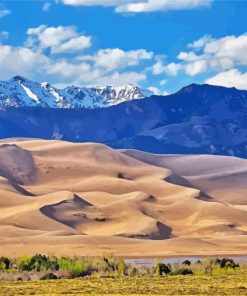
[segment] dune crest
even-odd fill
[[[87,143],[82,144],[48,140],[16,139],[0,145],[0,212],[0,240],[2,253],[7,255],[20,254],[26,251],[32,252],[49,252],[59,244],[59,253],[93,255],[108,251],[123,256],[159,256],[197,254],[247,254],[247,200],[245,194],[246,190],[247,160],[232,157],[202,156],[153,155],[137,151],[118,151],[101,144]]]

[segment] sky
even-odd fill
[[[206,83],[242,89],[247,89],[247,0],[87,0],[55,0],[51,1],[33,0],[24,1],[19,0],[0,1],[0,80],[6,80],[16,75],[21,75],[29,79],[41,82],[46,81],[60,88],[70,85],[84,86],[107,85],[121,86],[128,84],[133,84],[153,90],[157,94],[165,94],[174,92],[186,85],[193,83]]]

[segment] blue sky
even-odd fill
[[[100,85],[104,84],[121,85],[132,83],[146,88],[150,88],[159,93],[174,92],[186,84],[195,83],[208,83],[229,86],[233,86],[247,90],[247,23],[246,19],[247,1],[199,0],[80,0],[34,1],[8,0],[0,2],[0,79],[7,79],[18,74],[37,81],[48,81],[60,87],[70,84],[83,85]]]

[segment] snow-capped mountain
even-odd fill
[[[7,81],[0,81],[0,106],[23,107],[34,107],[67,108],[85,108],[90,109],[106,107],[128,101],[152,96],[154,93],[148,90],[144,90],[134,85],[129,85],[122,87],[114,87],[110,86],[98,87],[82,87],[70,86],[64,89],[59,89],[54,87],[47,82],[39,83],[32,81],[20,76],[16,76]]]
[[[141,89],[138,87],[131,84],[124,87],[114,87],[110,86],[98,87],[91,89],[99,95],[104,97],[110,105],[115,105],[126,101],[130,101],[134,99],[140,99],[154,95],[154,93],[153,92],[149,90]]]
[[[85,108],[52,108],[8,107],[0,108],[0,138],[19,137],[31,138],[60,139],[77,142],[97,142],[104,143],[118,149],[136,149],[154,153],[169,154],[210,154],[233,155],[247,158],[247,91],[207,85],[197,85],[193,84],[183,88],[177,93],[166,96],[155,96],[142,100],[134,100],[106,108],[89,109]],[[18,98],[20,97],[22,103],[35,105],[40,100],[43,93],[47,95],[46,100],[51,106],[61,106],[68,103],[64,98],[63,93],[70,93],[74,100],[69,102],[74,106],[82,91],[77,88],[66,89],[59,93],[53,88],[47,84],[43,84],[38,88],[40,92],[35,92],[27,82],[19,82],[15,83],[10,83],[13,89],[5,88],[5,92],[14,90],[16,95],[15,102],[19,104]],[[22,101],[22,95],[27,91],[30,95],[25,97],[27,101]]]

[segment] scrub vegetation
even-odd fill
[[[153,266],[147,266],[131,264],[127,264],[121,259],[115,258],[114,256],[92,257],[63,257],[47,256],[38,254],[32,257],[28,256],[12,259],[4,257],[0,257],[0,295],[12,296],[19,295],[133,295],[247,295],[247,266],[244,264],[238,264],[233,259],[227,258],[209,258],[199,261],[193,263],[186,259],[181,263],[167,264],[160,260],[156,260]]]

